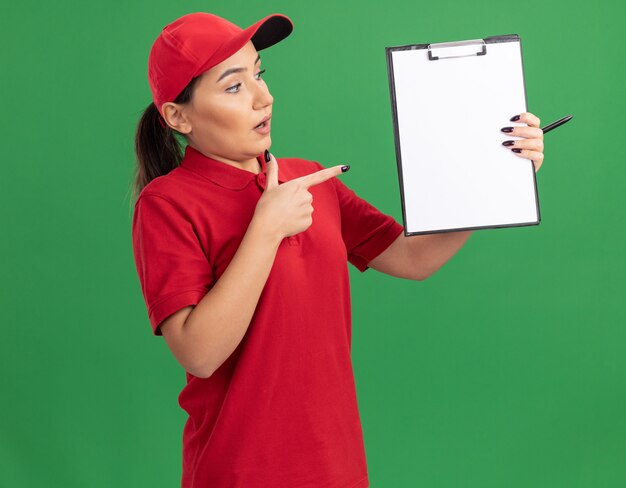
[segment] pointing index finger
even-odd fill
[[[350,166],[348,165],[338,165],[333,167],[320,170],[311,174],[300,177],[296,179],[307,189],[313,186],[321,183],[329,179],[345,172],[349,170]]]

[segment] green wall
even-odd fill
[[[0,70],[2,161],[0,184],[1,320],[0,487],[171,487],[179,485],[182,428],[186,417],[176,400],[186,378],[161,338],[152,337],[133,261],[130,236],[134,130],[141,112],[151,100],[146,74],[148,50],[163,26],[184,13],[205,10],[221,15],[243,27],[272,12],[286,13],[296,23],[293,36],[263,53],[264,76],[274,96],[272,152],[279,156],[300,156],[328,165],[351,163],[352,171],[341,179],[363,197],[402,222],[384,47],[415,43],[440,42],[516,33],[522,40],[529,109],[547,123],[571,112],[575,119],[546,136],[545,162],[538,175],[542,220],[540,226],[478,231],[446,266],[425,282],[413,282],[351,267],[353,302],[353,359],[372,487],[505,487],[626,487],[626,439],[625,186],[626,172],[621,121],[625,112],[624,3],[617,0],[575,3],[567,1],[316,1],[215,2],[185,1],[34,2],[28,0],[5,7],[0,18]],[[450,120],[450,142],[473,120]]]

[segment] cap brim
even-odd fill
[[[287,16],[280,14],[273,14],[262,19],[245,30],[254,32],[250,39],[254,45],[257,51],[267,48],[279,42],[291,34],[293,30],[293,23]]]

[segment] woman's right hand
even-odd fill
[[[289,181],[282,184],[278,183],[278,163],[270,152],[270,162],[267,162],[266,186],[263,194],[259,200],[255,210],[254,219],[258,219],[263,227],[280,240],[285,237],[289,237],[304,231],[312,224],[312,214],[314,210],[312,204],[313,199],[312,195],[308,190],[311,186],[321,183],[348,170],[349,166],[339,165],[321,170]]]

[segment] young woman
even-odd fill
[[[289,487],[361,488],[369,486],[363,440],[350,357],[351,319],[348,261],[362,272],[370,268],[399,277],[421,281],[441,267],[468,239],[470,231],[405,238],[401,225],[356,195],[337,177],[350,168],[339,165],[325,169],[320,163],[297,158],[276,158],[269,153],[273,98],[263,80],[259,52],[290,35],[293,23],[283,15],[271,15],[244,29],[207,12],[183,16],[164,28],[152,47],[149,59],[149,79],[153,99],[140,120],[136,135],[137,173],[135,183],[136,196],[132,233],[135,261],[153,333],[161,336],[186,372],[187,383],[178,400],[188,415],[183,434],[182,487]],[[534,160],[537,170],[543,159],[543,134],[536,116],[524,112],[510,135],[518,138],[512,145],[521,157]]]

